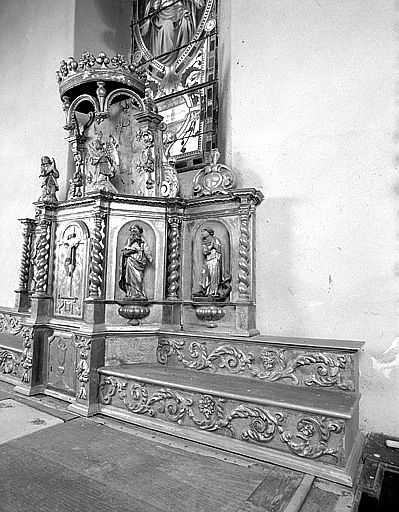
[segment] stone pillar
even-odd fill
[[[49,316],[52,299],[49,293],[49,274],[50,264],[49,264],[51,240],[52,220],[52,211],[49,209],[44,209],[38,221],[40,231],[36,245],[34,263],[34,288],[32,298],[32,308],[31,317],[32,323],[41,323],[46,322]]]
[[[91,237],[89,276],[89,289],[88,298],[86,301],[86,322],[94,327],[96,325],[102,325],[104,322],[105,308],[103,300],[105,295],[104,264],[105,242],[105,223],[106,215],[101,206],[97,206],[94,211],[93,215],[94,219],[94,225]]]
[[[29,276],[31,264],[32,246],[33,236],[36,224],[35,219],[24,218],[26,219],[19,219],[23,226],[23,239],[21,261],[21,265],[19,271],[19,285],[16,291],[16,297],[15,306],[18,311],[27,311],[30,305],[29,296]]]

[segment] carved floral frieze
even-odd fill
[[[23,349],[22,353],[15,352],[11,350],[3,348],[2,350],[0,347],[0,373],[14,377],[19,378],[23,383],[27,383],[31,382],[31,373],[33,362],[33,338],[34,334],[32,328],[21,328],[23,340]],[[1,319],[0,321],[0,327],[1,325]]]
[[[100,386],[100,398],[102,405],[113,405],[113,398],[131,413],[146,415],[206,431],[215,432],[229,437],[259,444],[274,442],[280,442],[291,452],[299,457],[310,459],[316,459],[330,455],[324,462],[336,464],[341,462],[340,439],[344,432],[344,423],[330,418],[308,415],[294,414],[283,411],[273,412],[267,408],[250,404],[241,404],[207,394],[195,394],[189,395],[164,387],[156,388],[140,382],[131,382],[111,376],[102,376]],[[333,434],[340,436],[333,438]]]
[[[7,331],[11,334],[18,335],[22,330],[21,318],[20,317],[5,313],[0,313],[0,332]]]
[[[321,352],[312,352],[296,355],[284,349],[271,348],[265,348],[256,356],[250,352],[245,352],[240,348],[229,344],[221,345],[213,349],[208,349],[206,342],[192,341],[187,347],[185,340],[171,339],[161,339],[158,344],[157,351],[157,359],[159,363],[166,364],[172,357],[185,367],[200,370],[208,369],[214,372],[223,369],[229,373],[245,373],[267,382],[290,380],[290,384],[297,385],[328,387],[336,387],[341,390],[354,391],[354,384],[347,374],[353,367],[352,355],[328,354]]]

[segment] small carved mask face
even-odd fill
[[[271,370],[276,366],[277,362],[277,358],[275,353],[270,351],[264,351],[261,356],[262,362],[266,370],[270,371]]]

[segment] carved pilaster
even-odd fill
[[[158,197],[162,195],[161,191],[162,179],[162,123],[163,117],[156,113],[149,104],[145,112],[141,112],[135,116],[139,124],[140,128],[136,135],[137,140],[143,143],[144,147],[141,154],[140,160],[137,164],[138,171],[145,172],[146,181],[143,193],[146,196],[153,196]]]
[[[251,281],[250,277],[251,267],[251,253],[250,230],[249,224],[251,215],[254,207],[248,206],[240,209],[240,225],[239,248],[239,259],[238,264],[239,268],[238,277],[238,284],[239,298],[247,301],[250,297],[250,285]]]
[[[34,266],[35,264],[35,273],[34,277],[35,283],[34,293],[36,297],[45,296],[47,295],[48,287],[49,258],[51,231],[51,220],[45,217],[44,217],[39,221],[40,232],[36,247],[36,252]]]
[[[78,133],[73,136],[67,138],[73,154],[75,169],[73,176],[69,180],[69,187],[67,197],[67,199],[72,199],[82,197],[84,196],[85,180],[86,173],[85,168],[85,147],[86,137]]]
[[[167,294],[167,299],[174,300],[178,298],[178,292],[180,281],[180,233],[181,219],[177,217],[168,217],[168,261]]]
[[[104,260],[104,244],[103,240],[104,234],[104,224],[105,214],[97,209],[94,214],[94,227],[91,239],[90,267],[89,274],[89,298],[96,299],[101,298],[102,292],[103,274],[104,268],[103,264]]]
[[[34,333],[32,328],[24,328],[23,333],[23,338],[24,340],[23,345],[24,349],[21,355],[20,363],[22,371],[21,372],[21,381],[24,383],[30,383],[32,380],[33,353]]]
[[[90,379],[90,357],[91,339],[81,336],[75,335],[74,340],[76,346],[78,350],[78,359],[76,369],[76,373],[80,386],[78,390],[76,395],[77,399],[86,400],[88,396],[88,387]]]

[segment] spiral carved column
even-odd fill
[[[180,231],[181,219],[177,217],[170,217],[168,220],[169,227],[168,234],[168,260],[167,295],[167,299],[174,300],[178,298],[178,293],[180,277],[179,269],[180,267]]]
[[[103,235],[105,214],[97,210],[94,214],[94,227],[91,242],[90,267],[89,274],[89,298],[100,298],[102,293],[103,273],[104,250]]]
[[[238,279],[238,283],[239,299],[249,299],[250,295],[250,269],[251,262],[250,253],[250,237],[249,224],[251,212],[251,209],[247,208],[240,212],[240,226],[239,249],[239,260],[238,264],[239,268]]]
[[[20,219],[20,222],[24,225],[23,232],[23,240],[21,260],[21,265],[19,271],[19,284],[18,291],[23,292],[27,292],[29,288],[29,273],[31,261],[31,255],[32,243],[33,235],[36,224],[35,220],[31,219]]]
[[[39,238],[36,246],[35,267],[35,296],[44,296],[47,294],[48,282],[49,262],[50,240],[51,220],[44,218],[39,221],[40,231]]]

